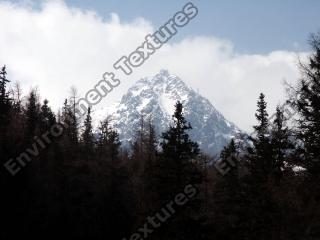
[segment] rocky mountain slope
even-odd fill
[[[178,77],[170,74],[165,70],[161,70],[159,74],[141,79],[134,84],[122,98],[120,103],[116,106],[111,114],[113,123],[119,132],[122,143],[125,147],[131,142],[136,129],[138,128],[142,114],[146,120],[151,117],[156,128],[157,132],[160,138],[162,132],[168,128],[172,121],[172,117],[174,110],[174,106],[177,101],[183,102],[185,118],[190,122],[193,128],[190,132],[191,138],[199,143],[201,149],[205,152],[214,155],[218,154],[225,145],[229,142],[232,137],[241,132],[234,124],[226,120],[222,114],[211,104],[209,100],[205,98],[189,87]]]

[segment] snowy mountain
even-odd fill
[[[167,70],[161,70],[160,73],[152,77],[147,77],[140,80],[134,84],[122,98],[120,103],[114,108],[113,112],[107,112],[112,115],[112,122],[119,132],[122,143],[126,146],[131,142],[136,129],[138,128],[142,114],[146,120],[151,117],[156,128],[157,132],[160,138],[162,132],[168,128],[172,121],[172,117],[174,110],[174,106],[177,101],[183,102],[185,118],[190,122],[193,128],[190,132],[191,138],[199,143],[201,150],[207,153],[215,155],[237,134],[241,131],[232,123],[226,120],[220,112],[216,110],[209,100],[203,97],[185,84],[180,78],[174,75],[170,75]]]

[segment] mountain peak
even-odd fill
[[[140,79],[133,87],[134,87],[138,84],[139,86],[139,82],[141,84],[149,84],[153,85],[162,84],[169,84],[178,85],[176,84],[184,85],[186,86],[182,80],[178,77],[175,75],[170,74],[168,70],[162,69],[156,75]]]
[[[122,98],[114,113],[114,125],[120,133],[120,138],[124,145],[132,141],[135,130],[138,126],[141,115],[146,119],[151,118],[159,135],[167,129],[171,124],[176,102],[179,101],[183,104],[185,117],[191,124],[193,128],[190,132],[192,139],[198,142],[202,151],[212,154],[218,154],[223,147],[240,131],[233,123],[226,120],[220,112],[216,110],[209,100],[203,97],[185,84],[179,77],[171,74],[166,70],[162,70],[154,76],[143,78],[135,83]]]
[[[164,69],[161,69],[159,73],[159,75],[167,77],[169,77],[169,75],[170,75],[168,70]]]

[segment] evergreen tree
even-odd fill
[[[101,122],[99,129],[98,149],[101,156],[105,157],[113,162],[117,160],[119,153],[119,149],[121,145],[117,131],[113,129],[112,128],[109,123],[109,119],[108,118]]]
[[[169,128],[167,132],[163,133],[162,136],[163,140],[161,144],[162,148],[162,157],[168,164],[166,168],[168,169],[168,177],[167,181],[174,182],[174,186],[173,184],[172,187],[176,186],[175,191],[180,191],[178,190],[182,188],[188,183],[194,183],[197,181],[195,179],[197,176],[194,164],[191,163],[191,161],[198,157],[200,151],[197,143],[192,141],[189,136],[187,132],[188,130],[192,129],[191,125],[186,120],[183,114],[183,105],[178,101],[175,106],[175,111],[173,117],[173,125]]]
[[[267,109],[266,111],[267,105],[264,94],[261,93],[257,105],[258,109],[255,115],[258,122],[258,124],[254,127],[256,136],[251,138],[254,147],[248,147],[248,162],[249,174],[244,179],[245,186],[243,189],[243,193],[247,201],[247,206],[251,211],[247,210],[244,223],[245,235],[248,239],[266,239],[271,238],[272,230],[276,223],[273,218],[279,210],[274,202],[272,198],[272,190],[274,186],[272,183],[274,167],[273,150],[271,140]],[[253,231],[250,229],[256,229]]]
[[[52,126],[56,123],[56,119],[54,114],[51,109],[48,105],[49,101],[46,99],[45,99],[42,106],[41,105],[40,114],[40,127],[41,133],[46,133],[44,132],[49,131]]]
[[[40,105],[38,101],[38,97],[36,91],[34,90],[32,90],[29,95],[25,113],[26,119],[27,143],[29,141],[35,136],[39,134],[39,130],[40,110]]]
[[[91,111],[91,107],[89,107],[87,113],[83,128],[84,128],[81,138],[81,142],[83,147],[84,148],[86,153],[92,153],[94,148],[94,142],[95,144],[94,137],[92,123]]]
[[[103,184],[105,186],[104,205],[104,215],[106,230],[106,236],[110,238],[119,239],[130,233],[132,221],[132,215],[134,212],[133,202],[134,200],[133,191],[127,168],[127,165],[123,165],[120,160],[121,160],[119,154],[121,145],[117,131],[110,126],[110,117],[108,116],[105,120],[100,123],[97,146],[99,162],[99,166],[103,169],[105,177]]]
[[[7,76],[6,68],[7,67],[3,66],[0,72],[0,124],[3,125],[7,119],[9,110],[10,108],[10,100],[9,95],[7,89],[7,85],[10,81],[7,79],[6,74]]]
[[[254,126],[256,137],[250,137],[253,142],[253,148],[249,147],[248,151],[251,156],[249,156],[249,168],[252,175],[255,175],[256,180],[260,179],[262,182],[266,179],[272,170],[273,166],[272,157],[272,149],[270,139],[269,127],[268,114],[266,109],[268,104],[265,101],[265,94],[261,93],[258,100],[257,105],[258,109],[255,115],[259,125]]]
[[[163,156],[170,159],[174,160],[178,164],[182,164],[188,162],[193,159],[197,157],[200,151],[197,143],[192,141],[189,136],[187,132],[188,130],[192,129],[190,123],[187,123],[183,114],[183,105],[178,101],[175,106],[175,111],[173,117],[173,122],[174,120],[173,126],[170,127],[169,130],[162,135],[163,141],[161,144],[163,151]]]
[[[240,175],[241,167],[236,145],[234,139],[232,139],[229,144],[222,151],[220,155],[220,159],[229,170],[226,174],[217,177],[214,193],[214,207],[215,229],[217,229],[214,235],[215,238],[224,239],[245,239],[244,237],[248,231],[248,227],[246,225],[248,220],[247,197],[245,194],[243,184]]]
[[[3,236],[7,237],[6,233],[14,232],[14,227],[11,225],[14,223],[22,223],[16,218],[15,217],[21,208],[18,207],[14,208],[14,206],[19,206],[19,202],[18,200],[22,194],[23,188],[22,184],[24,179],[16,179],[16,181],[12,181],[11,177],[3,168],[0,172],[0,187],[2,192],[0,200],[0,209],[2,217],[2,230],[0,234],[0,239]],[[7,77],[6,67],[4,66],[0,71],[0,164],[3,166],[6,162],[16,150],[17,146],[10,144],[12,142],[11,138],[12,130],[9,125],[11,120],[10,113],[12,105],[7,89],[7,85],[9,81]],[[12,237],[12,233],[10,236]]]
[[[257,120],[259,124],[255,126],[254,127],[254,128],[257,133],[259,139],[261,140],[265,139],[268,132],[269,121],[268,120],[268,114],[266,108],[267,108],[267,104],[265,101],[265,96],[262,92],[259,97],[259,99],[257,103],[257,107],[258,107],[257,111],[255,115]]]
[[[0,152],[1,156],[6,156],[6,141],[7,125],[8,125],[10,121],[9,114],[11,107],[11,103],[7,90],[7,85],[10,81],[6,78],[7,72],[6,73],[6,68],[5,66],[1,68],[0,75]]]
[[[285,166],[285,160],[289,161],[288,160],[287,157],[288,159],[289,150],[293,150],[293,145],[290,141],[290,132],[287,126],[286,125],[286,120],[283,111],[279,108],[281,107],[277,107],[276,112],[275,118],[272,125],[271,136],[271,143],[273,154],[272,158],[273,160],[273,172],[278,180],[283,174],[283,173]]]
[[[239,182],[238,183],[239,177],[239,160],[237,157],[237,148],[234,139],[232,139],[229,144],[223,149],[220,155],[221,161],[225,162],[229,167],[230,170],[227,173],[225,177],[226,181],[228,185],[228,189],[229,189],[231,194],[232,194],[236,191],[233,191],[238,188]]]
[[[3,66],[0,72],[0,153],[1,159],[6,158],[7,158],[9,154],[8,151],[8,139],[9,135],[10,135],[8,127],[11,121],[10,112],[12,108],[12,103],[7,90],[7,85],[10,81],[7,78],[6,66]]]
[[[161,207],[171,201],[174,196],[182,191],[189,184],[196,185],[202,182],[201,172],[193,162],[199,156],[199,148],[197,143],[192,141],[188,135],[187,131],[191,129],[191,125],[185,120],[183,113],[183,105],[178,101],[175,106],[175,112],[173,116],[173,125],[162,135],[163,139],[161,144],[162,148],[162,152],[159,157],[145,172],[144,179],[149,179],[145,183],[145,190],[148,194],[149,201],[146,202],[146,206],[147,212],[152,213],[157,209],[161,209]],[[200,234],[201,225],[200,221],[196,220],[199,216],[200,203],[198,198],[190,199],[189,207],[175,217],[172,224],[165,230],[159,234],[160,239],[166,239],[170,238],[177,239],[191,239],[192,234]]]
[[[298,138],[302,143],[297,150],[298,164],[306,169],[304,181],[302,186],[301,195],[304,200],[304,204],[309,206],[309,210],[303,211],[304,218],[306,223],[306,231],[309,238],[314,239],[320,238],[319,225],[320,227],[320,188],[319,184],[320,176],[320,32],[317,34],[311,34],[310,43],[312,49],[312,53],[307,64],[301,64],[301,67],[303,75],[297,88],[295,94],[295,99],[291,102],[299,114],[298,120],[298,128],[297,132]]]
[[[140,117],[138,129],[135,132],[134,137],[134,141],[132,147],[131,162],[131,166],[132,170],[135,174],[135,178],[136,177],[140,176],[145,166],[146,154],[146,147],[147,143],[146,140],[147,136],[147,132],[145,126],[145,122],[144,117],[142,114]]]
[[[302,162],[303,166],[307,169],[310,176],[320,178],[320,158],[319,160],[320,152],[320,106],[320,33],[311,35],[310,43],[313,51],[313,53],[309,60],[309,64],[305,65],[301,65],[304,75],[297,90],[296,96],[296,100],[293,101],[293,106],[296,108],[300,115],[298,136],[303,142],[303,151],[304,159]]]
[[[77,119],[73,110],[73,105],[71,106],[68,101],[66,98],[63,106],[61,119],[62,123],[66,126],[65,134],[68,142],[74,147],[77,147],[78,143],[78,134],[79,136],[78,124],[79,124]]]
[[[158,142],[157,140],[155,128],[152,122],[152,120],[153,119],[149,118],[148,123],[148,130],[146,138],[146,148],[147,160],[148,162],[153,161],[155,160],[157,153],[157,148]]]

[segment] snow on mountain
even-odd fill
[[[160,138],[161,132],[165,131],[171,124],[176,102],[179,101],[183,104],[185,117],[191,124],[193,128],[190,132],[191,138],[199,143],[200,147],[204,152],[215,155],[219,153],[224,146],[234,137],[241,132],[234,124],[226,120],[220,112],[216,110],[209,100],[203,97],[185,84],[179,77],[170,74],[165,70],[161,70],[160,73],[152,77],[147,77],[140,80],[135,83],[122,98],[120,103],[116,106],[113,106],[113,110],[105,110],[99,111],[99,116],[105,114],[104,117],[108,114],[112,115],[113,124],[119,132],[122,143],[125,147],[132,141],[135,131],[138,127],[141,116],[142,114],[146,120],[151,117]]]

